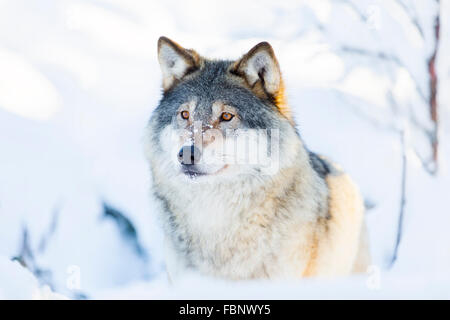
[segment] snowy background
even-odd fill
[[[52,291],[74,298],[450,298],[450,171],[450,0],[363,0],[215,1],[59,0],[0,0],[0,298],[52,298]],[[161,232],[148,195],[150,180],[142,149],[143,129],[161,95],[161,75],[156,56],[156,41],[162,34],[207,57],[237,58],[260,41],[269,41],[274,48],[283,71],[289,99],[303,137],[310,149],[331,157],[348,171],[359,185],[365,198],[373,264],[366,275],[331,281],[309,280],[287,283],[250,282],[230,283],[193,276],[173,288],[167,284],[162,257]],[[431,115],[431,75],[428,63],[436,52],[438,122]],[[440,36],[436,42],[435,26],[439,16]],[[401,235],[395,260],[399,231]]]

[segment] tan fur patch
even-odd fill
[[[317,268],[313,274],[330,275],[328,276],[349,274],[353,269],[359,247],[361,231],[363,226],[364,214],[364,208],[362,198],[357,187],[347,174],[338,174],[336,175],[327,175],[326,180],[329,191],[329,209],[330,219],[327,225],[327,232],[320,241],[319,254],[316,263]]]
[[[328,175],[326,179],[329,195],[328,209],[330,218],[319,217],[316,221],[304,224],[298,229],[299,239],[295,245],[296,251],[290,252],[290,261],[294,261],[301,273],[299,276],[304,277],[321,276],[328,277],[348,275],[353,272],[361,272],[365,271],[370,260],[366,238],[363,232],[364,222],[364,209],[362,199],[356,186],[348,175],[341,173]]]
[[[305,269],[303,270],[302,277],[309,277],[314,275],[315,273],[318,255],[319,239],[317,232],[313,232],[311,236],[310,242],[309,255],[309,259]]]
[[[353,272],[356,273],[365,273],[371,262],[370,252],[368,239],[367,228],[365,224],[363,224],[360,239],[358,251],[353,268]]]
[[[279,90],[275,96],[274,99],[275,104],[278,108],[281,114],[287,118],[291,123],[293,125],[295,125],[292,115],[292,113],[291,109],[287,103],[287,98],[286,100],[284,81],[281,79],[280,89]]]

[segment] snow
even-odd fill
[[[396,1],[305,0],[301,1],[199,1],[194,5],[183,1],[45,0],[39,2],[0,0],[0,298],[46,298],[54,291],[71,298],[428,298],[450,298],[450,236],[446,229],[450,224],[446,199],[449,188],[450,86],[450,0],[441,0],[441,38],[438,61],[440,116],[440,163],[438,176],[430,175],[424,167],[431,154],[429,138],[426,131],[433,129],[428,106],[428,71],[426,62],[434,46],[433,26],[437,4],[420,0]],[[282,69],[290,104],[302,135],[309,148],[332,158],[347,170],[359,185],[367,202],[374,206],[367,213],[373,268],[367,275],[331,281],[319,279],[287,283],[250,282],[230,283],[194,276],[173,287],[168,284],[163,267],[162,237],[154,207],[149,198],[150,178],[142,149],[143,129],[161,94],[161,74],[156,55],[156,41],[162,34],[209,57],[237,58],[260,41],[269,41],[274,48]],[[396,240],[401,200],[403,152],[406,156],[406,186],[403,231],[397,262],[389,269]],[[104,204],[122,213],[136,230],[130,235],[118,219],[105,214]],[[22,256],[31,273],[10,259]]]
[[[22,300],[25,299],[36,299],[40,300],[55,299],[67,299],[67,298],[59,294],[54,293],[48,286],[41,286],[31,272],[20,265],[17,261],[13,262],[3,257],[0,257],[0,281],[2,285],[0,288],[0,299],[9,299],[13,300],[18,299]]]

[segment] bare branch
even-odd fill
[[[400,198],[401,196],[400,203],[400,210],[398,220],[397,234],[396,241],[393,254],[388,268],[392,268],[396,261],[398,257],[398,252],[400,244],[402,238],[403,228],[404,215],[406,200],[406,183],[407,165],[407,161],[405,139],[405,130],[401,130],[400,138],[402,147],[402,168],[401,183]]]
[[[396,2],[406,13],[409,16],[411,23],[416,29],[419,33],[421,36],[423,40],[424,38],[424,32],[422,27],[420,24],[416,10],[413,8],[408,7],[402,0],[396,0]]]
[[[437,172],[438,166],[438,150],[439,146],[438,135],[438,104],[437,99],[438,79],[436,67],[436,60],[438,53],[439,48],[440,32],[440,1],[438,0],[438,11],[435,18],[434,32],[435,42],[432,55],[428,61],[428,68],[430,80],[430,95],[429,99],[430,115],[432,121],[434,125],[433,135],[432,133],[431,141],[433,153],[433,159],[435,166],[435,173]]]
[[[368,21],[368,17],[362,12],[361,11],[352,1],[348,0],[338,0],[336,1],[346,6],[352,11],[356,14],[363,23],[367,23]]]

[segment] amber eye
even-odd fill
[[[229,121],[235,116],[232,114],[227,112],[223,112],[225,113],[222,113],[221,118],[222,121]]]
[[[182,118],[187,120],[188,118],[189,120],[189,111],[185,111],[187,110],[181,112],[181,116]]]

